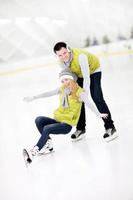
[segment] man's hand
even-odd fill
[[[100,118],[102,118],[107,119],[108,115],[109,114],[104,113],[100,113]]]

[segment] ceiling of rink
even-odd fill
[[[131,31],[131,27],[133,26],[133,0],[113,0],[109,1],[105,0],[41,0],[0,0],[0,60],[4,60],[25,57],[29,57],[41,55],[41,53],[46,54],[50,52],[54,44],[58,41],[64,41],[68,42],[70,46],[82,47],[85,45],[85,41],[88,36],[92,40],[95,36],[100,42],[105,34],[109,36],[110,40],[115,41],[117,36],[120,34],[124,35],[128,37]]]

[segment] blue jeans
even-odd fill
[[[64,123],[58,122],[54,119],[48,118],[49,117],[40,116],[35,119],[35,121],[36,125],[41,135],[40,139],[39,140],[36,145],[37,147],[38,145],[40,151],[44,145],[45,145],[47,141],[50,137],[48,136],[51,134],[67,134],[71,131],[72,127],[71,125]]]

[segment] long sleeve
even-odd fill
[[[46,92],[33,96],[29,97],[25,97],[23,100],[27,102],[30,102],[37,99],[47,97],[53,96],[59,94],[60,90],[60,88],[57,88],[51,91]]]
[[[91,103],[91,100],[89,100],[87,95],[86,92],[82,92],[79,97],[79,100],[85,103],[85,104],[90,110],[96,114],[96,116],[100,118],[100,113],[96,107]]]
[[[84,81],[83,82],[83,87],[88,94],[90,93],[90,73],[88,59],[86,55],[82,53],[82,54],[79,55],[79,62],[81,69],[81,70],[83,77]]]
[[[45,92],[41,94],[35,95],[34,98],[35,99],[47,97],[53,96],[59,94],[59,92],[60,88],[56,88],[56,89],[46,92]]]

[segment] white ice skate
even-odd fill
[[[23,150],[23,155],[26,166],[28,166],[32,161],[35,156],[37,156],[39,151],[37,146],[34,146],[36,147],[32,147],[34,148],[30,150],[24,149]]]
[[[49,153],[54,152],[53,149],[52,139],[48,139],[46,143],[42,149],[38,152],[38,155],[44,155]]]

